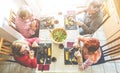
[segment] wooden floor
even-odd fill
[[[58,59],[57,63],[52,65],[53,70],[52,68],[51,71],[46,71],[42,72],[37,70],[38,69],[32,69],[27,67],[21,66],[21,65],[17,63],[5,62],[0,62],[0,73],[81,73],[78,69],[78,67],[76,66],[62,66],[63,62],[63,59],[65,58],[60,58],[63,57],[63,55],[59,53],[61,56],[59,57],[60,59],[60,60]],[[89,67],[88,69],[83,72],[84,73],[120,73],[120,61],[115,61],[117,62],[111,62],[102,64]],[[101,28],[95,33],[94,37],[97,37],[100,41],[101,44],[103,44],[107,41],[105,41],[106,39],[105,37],[103,28]],[[7,57],[9,56],[4,56],[0,55],[0,57]],[[58,67],[57,64],[61,64],[59,68],[56,67]],[[14,58],[10,57],[8,58],[12,59]]]

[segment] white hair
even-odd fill
[[[102,4],[101,0],[91,0],[89,3],[89,5],[93,3],[98,3],[96,4],[100,5]]]

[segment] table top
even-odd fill
[[[65,65],[64,58],[64,49],[60,49],[59,46],[59,44],[55,44],[51,39],[50,37],[50,33],[48,29],[43,29],[41,30],[40,28],[40,32],[39,37],[41,39],[41,43],[52,43],[52,57],[56,57],[57,59],[57,61],[55,62],[51,62],[50,66],[50,70],[46,72],[73,72],[78,73],[76,72],[81,73],[79,71],[81,70],[78,69],[78,65],[72,65],[74,64],[70,65]],[[63,43],[65,48],[67,47],[67,42],[74,42],[75,41],[75,37],[76,39],[77,37],[79,34],[79,33],[78,29],[74,29],[76,30],[66,30],[68,35],[67,40]],[[60,27],[65,29],[64,20],[64,16],[58,16],[60,15],[56,16],[55,20],[56,18],[59,22],[59,24],[54,24],[54,28],[59,28]]]

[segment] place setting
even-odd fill
[[[38,70],[44,71],[42,70],[49,70],[50,68],[51,61],[52,49],[52,43],[41,43],[40,42],[39,47],[37,50],[37,56]]]
[[[73,20],[75,20],[76,16],[74,15],[65,15],[64,17],[64,21],[65,29],[68,30],[77,30],[77,26]]]

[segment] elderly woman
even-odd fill
[[[35,36],[35,33],[38,28],[38,22],[33,16],[32,10],[27,6],[24,6],[20,7],[17,13],[15,20],[16,28],[25,38],[29,38],[33,36],[34,34]]]
[[[73,45],[74,48],[78,48],[80,46],[80,42],[84,43],[83,44],[82,49],[81,47],[82,51],[82,56],[81,55],[79,51],[75,52],[75,54],[74,54],[78,60],[80,57],[83,57],[83,59],[84,63],[81,65],[79,65],[80,69],[85,70],[83,69],[89,68],[87,67],[98,62],[101,57],[101,54],[100,43],[98,39],[90,37],[79,36],[75,41],[75,43]]]

